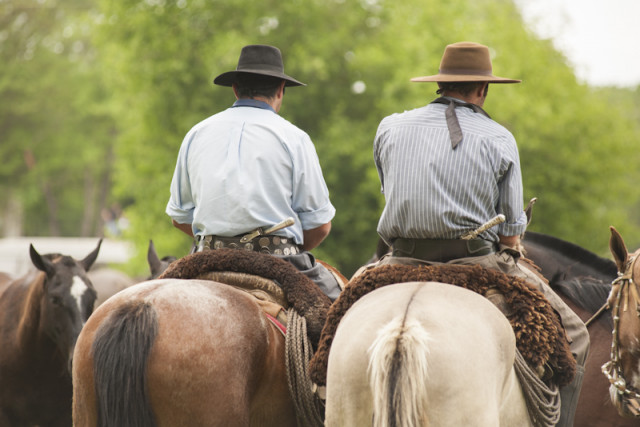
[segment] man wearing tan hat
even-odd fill
[[[489,49],[483,45],[467,41],[446,46],[437,75],[412,78],[412,82],[436,82],[441,96],[426,106],[384,118],[378,128],[374,143],[374,157],[386,202],[377,229],[379,234],[392,249],[391,256],[381,259],[380,264],[406,263],[413,264],[448,263],[477,264],[526,279],[542,292],[560,314],[578,364],[575,381],[560,390],[562,406],[560,413],[554,416],[560,426],[572,426],[584,371],[584,365],[589,347],[589,336],[583,322],[555,293],[544,281],[518,263],[520,238],[527,226],[527,218],[523,208],[523,191],[518,149],[514,136],[505,128],[491,119],[483,109],[490,83],[517,83],[521,81],[493,75]],[[478,229],[500,214],[504,215],[504,222],[486,230],[469,240],[461,239],[464,234]]]
[[[215,84],[232,88],[237,100],[231,107],[200,122],[187,133],[181,146],[171,186],[171,194],[166,210],[176,228],[195,238],[195,251],[222,248],[235,248],[268,253],[286,259],[312,280],[334,301],[341,290],[335,277],[308,252],[319,245],[330,232],[332,219],[335,214],[314,146],[309,135],[278,115],[283,101],[286,87],[305,86],[301,82],[285,74],[280,49],[265,45],[250,45],[242,48],[236,70],[222,73],[213,80]],[[250,236],[252,232],[271,228],[292,217],[293,224],[265,235]]]

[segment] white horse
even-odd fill
[[[327,377],[326,426],[361,426],[365,425],[409,427],[426,426],[514,426],[525,427],[531,425],[524,396],[514,368],[516,345],[513,330],[505,316],[489,301],[476,293],[453,285],[431,282],[409,282],[382,287],[364,296],[349,309],[339,324],[329,355]]]

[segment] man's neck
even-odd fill
[[[277,97],[268,98],[259,96],[252,98],[248,98],[250,99],[254,99],[254,100],[263,102],[271,106],[274,110],[274,111],[278,112],[279,108],[278,102],[277,101]]]
[[[485,96],[481,96],[474,92],[468,95],[464,95],[458,92],[452,91],[446,91],[442,93],[442,96],[448,97],[455,98],[462,101],[482,107],[485,100]]]
[[[254,98],[245,98],[238,98],[234,104],[234,107],[242,106],[246,106],[259,108],[268,109],[272,111],[277,113],[277,112],[273,105],[261,99]]]

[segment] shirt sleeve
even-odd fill
[[[381,193],[384,193],[384,175],[382,167],[381,152],[382,141],[386,134],[382,129],[382,122],[378,128],[374,141],[373,146],[374,163],[376,167],[378,174],[381,186]]]
[[[187,165],[189,147],[195,133],[192,130],[185,138],[182,144],[179,152],[175,169],[170,188],[170,197],[165,210],[166,214],[178,223],[185,224],[189,224],[193,223],[193,216],[195,205],[192,194]]]
[[[526,214],[523,209],[523,193],[522,178],[518,151],[515,139],[511,138],[501,164],[502,177],[498,182],[499,195],[498,208],[498,212],[505,215],[506,221],[498,227],[498,233],[505,236],[510,236],[521,235],[526,230],[527,222]]]
[[[292,207],[299,217],[303,230],[314,229],[331,221],[335,215],[335,209],[330,200],[327,186],[324,179],[317,154],[314,146],[308,135],[304,134],[302,140],[297,149],[291,152],[293,159],[293,182]]]

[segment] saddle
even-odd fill
[[[535,372],[544,373],[542,380],[561,387],[570,383],[574,378],[576,371],[576,362],[570,350],[560,318],[540,292],[532,288],[522,279],[476,265],[452,265],[446,264],[427,266],[397,265],[385,265],[370,269],[350,281],[343,292],[330,308],[318,349],[310,361],[310,376],[313,382],[319,386],[326,386],[326,378],[328,355],[334,335],[340,320],[353,303],[371,291],[390,284],[417,281],[433,281],[460,286],[491,298],[497,292],[503,296],[506,304],[502,311],[512,325],[516,339],[516,345],[526,362]]]
[[[190,254],[172,263],[158,279],[203,279],[217,281],[246,291],[255,297],[265,312],[284,324],[286,320],[282,309],[292,308],[306,320],[308,338],[315,349],[318,345],[322,328],[325,322],[331,301],[311,280],[286,261],[267,254],[225,248]]]

